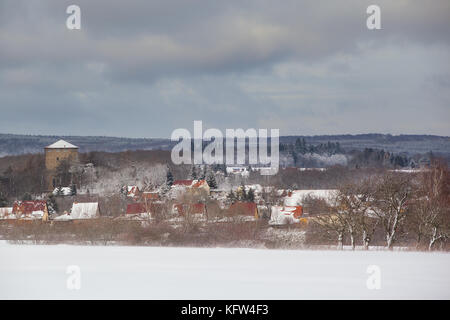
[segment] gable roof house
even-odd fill
[[[229,215],[236,216],[242,216],[251,219],[251,220],[260,218],[259,217],[258,208],[257,209],[257,204],[253,202],[235,202],[228,208],[227,212]]]
[[[145,192],[141,192],[140,197],[142,201],[147,202],[156,201],[160,200],[160,196],[158,192],[154,192],[144,191]]]
[[[205,215],[207,214],[206,205],[203,203],[187,204],[183,203],[181,204],[174,204],[172,209],[172,213],[174,214],[178,214],[180,216],[185,216],[186,214],[195,215]]]
[[[303,211],[303,206],[272,206],[271,211],[271,216],[269,224],[274,225],[284,225],[288,224],[299,223],[302,221]]]
[[[337,191],[333,189],[324,189],[320,190],[291,190],[293,191],[285,190],[279,190],[280,197],[283,197],[283,204],[286,206],[294,206],[303,205],[303,201],[305,198],[312,197],[317,199],[321,199],[327,202],[327,203],[331,203],[334,193]]]
[[[136,198],[139,197],[140,193],[140,191],[138,187],[136,186],[127,186],[127,196],[132,198]]]
[[[209,195],[210,193],[210,188],[206,180],[175,180],[172,185],[171,190],[172,199],[184,193],[188,192],[194,195]]]
[[[153,218],[157,215],[163,214],[165,209],[165,203],[157,201],[153,201],[151,202],[137,202],[128,204],[125,216],[122,215],[119,219],[123,220],[127,220],[129,219],[134,220],[134,218],[143,219],[149,219]]]
[[[73,220],[94,219],[99,217],[100,216],[100,212],[98,202],[92,202],[82,203],[74,202],[70,213],[71,219]]]
[[[151,218],[151,213],[152,209],[150,205],[147,205],[144,203],[137,202],[139,203],[132,203],[127,205],[127,208],[125,217],[128,218],[139,218],[146,219]]]
[[[31,200],[29,201],[15,201],[13,205],[12,212],[16,219],[31,220],[37,220],[48,221],[48,211],[47,204],[45,200]]]
[[[180,186],[185,187],[190,187],[193,183],[194,180],[176,180],[172,183],[172,187],[176,187]]]

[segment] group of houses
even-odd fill
[[[170,189],[171,200],[167,200],[167,194],[164,198],[159,191],[141,191],[138,186],[128,186],[124,188],[128,201],[125,213],[115,219],[121,220],[150,221],[163,212],[176,220],[188,216],[200,218],[208,218],[208,201],[184,201],[186,195],[202,195],[214,199],[218,199],[218,193],[211,192],[206,180],[175,180]],[[246,193],[253,189],[255,196],[254,201],[235,201],[221,208],[225,214],[222,221],[227,221],[227,217],[239,217],[246,221],[255,221],[262,217],[261,211],[268,212],[269,224],[274,225],[283,225],[307,222],[308,216],[304,211],[302,202],[305,197],[311,196],[327,200],[332,196],[333,190],[276,190],[281,200],[277,204],[268,206],[261,199],[261,194],[265,189],[259,185],[246,185],[235,188],[238,193],[243,187]],[[101,210],[98,202],[73,202],[71,209],[59,215],[51,213],[46,200],[31,200],[27,201],[15,201],[12,207],[0,208],[0,220],[18,221],[29,221],[34,220],[63,222],[93,219],[101,217]],[[199,197],[192,199],[201,199]]]
[[[30,221],[35,220],[48,221],[53,220],[58,221],[79,220],[90,219],[100,217],[100,212],[98,202],[80,203],[74,202],[70,211],[70,213],[65,212],[64,214],[58,216],[52,217],[46,200],[30,200],[26,201],[15,201],[12,207],[8,207],[0,208],[0,220],[13,221]]]
[[[252,192],[255,198],[248,201],[224,201],[229,190],[211,189],[206,180],[198,179],[190,180],[174,180],[169,189],[164,192],[160,189],[152,191],[141,191],[138,186],[126,186],[122,188],[122,193],[126,195],[128,201],[125,213],[116,218],[123,220],[147,220],[152,219],[164,210],[166,214],[179,218],[188,216],[203,217],[208,217],[208,199],[218,200],[221,210],[229,217],[238,216],[247,220],[257,220],[263,216],[261,212],[265,212],[264,216],[270,219],[269,223],[273,225],[281,225],[305,222],[307,218],[303,210],[302,199],[312,193],[313,196],[326,199],[330,197],[332,190],[276,190],[282,201],[274,205],[269,205],[262,200],[261,193],[273,191],[274,187],[263,187],[259,184],[236,187],[234,191],[246,193]],[[15,201],[12,207],[0,208],[0,220],[21,221],[39,220],[44,221],[77,221],[97,218],[101,216],[99,202],[87,202],[79,201],[73,202],[71,209],[58,215],[49,207],[46,200],[30,200],[28,201]],[[57,196],[74,196],[74,187],[61,187],[55,177],[55,171],[61,161],[78,161],[78,147],[63,140],[60,140],[45,148],[46,169],[49,174],[47,181],[50,190]],[[227,171],[234,174],[247,175],[249,171],[244,167],[228,167]]]
[[[177,197],[171,201],[163,200],[159,192],[155,191],[150,192],[140,191],[138,186],[128,186],[126,189],[129,200],[125,213],[115,218],[122,220],[149,221],[153,219],[165,209],[165,213],[174,218],[182,218],[188,216],[203,218],[208,217],[208,207],[207,202],[182,202],[183,197]],[[262,217],[261,210],[269,211],[269,225],[283,225],[307,222],[307,218],[300,203],[302,198],[307,194],[313,193],[323,197],[332,192],[328,190],[319,190],[311,191],[297,190],[291,191],[279,190],[282,201],[280,205],[273,205],[269,207],[261,202],[256,196],[256,201],[235,201],[224,208],[225,217],[239,217],[246,221],[255,221]],[[34,220],[63,222],[93,219],[101,217],[101,210],[98,202],[73,202],[71,210],[58,215],[52,214],[46,200],[31,200],[27,201],[15,201],[12,207],[0,208],[0,220],[19,221],[29,221]],[[175,180],[171,188],[178,194],[183,190],[187,193],[195,194],[202,193],[209,194],[209,187],[205,180]],[[246,189],[254,189],[257,196],[261,193],[262,187],[258,185],[245,186]]]

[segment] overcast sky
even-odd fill
[[[279,128],[282,135],[295,134],[301,135],[362,133],[421,134],[450,135],[450,1],[393,0],[268,1],[192,1],[188,0],[170,1],[110,1],[74,0],[36,1],[0,0],[0,133],[125,136],[130,137],[168,137],[175,128],[186,128],[193,132],[193,120],[202,120],[205,127],[224,128]],[[66,7],[75,3],[81,7],[81,30],[67,30],[66,25]],[[381,30],[368,30],[366,26],[366,7],[374,3],[381,7]]]

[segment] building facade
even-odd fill
[[[47,182],[48,190],[52,190],[60,184],[56,176],[58,168],[63,161],[66,161],[70,164],[78,162],[78,147],[63,140],[60,140],[46,147],[45,148],[45,164],[47,172]]]

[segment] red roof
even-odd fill
[[[156,203],[152,202],[153,203],[148,203],[147,205],[144,203],[132,203],[127,205],[127,209],[126,214],[131,214],[152,213],[156,213],[160,212],[164,209],[164,205],[160,203]]]
[[[128,187],[128,190],[127,195],[131,197],[132,197],[136,196],[139,192],[139,188],[136,186],[132,186]]]
[[[144,203],[132,203],[127,205],[127,209],[126,214],[138,214],[145,213],[147,212],[146,207]]]
[[[198,204],[175,204],[174,206],[178,213],[178,214],[183,216],[187,210],[192,214],[202,214],[206,213],[206,208],[205,204],[201,203],[196,203]]]
[[[293,209],[293,212],[294,218],[298,219],[299,218],[303,215],[303,207],[301,206],[296,206],[294,211]]]
[[[142,199],[153,200],[159,200],[159,194],[154,192],[143,192],[141,195]]]
[[[256,203],[252,202],[235,202],[229,207],[228,212],[233,214],[244,215],[253,216],[257,216],[257,207]]]
[[[173,183],[173,185],[178,185],[191,186],[193,181],[194,180],[175,180]]]
[[[292,207],[286,207],[286,210],[290,211],[290,213],[292,213],[294,218],[299,219],[303,214],[303,207],[301,206],[294,206]]]
[[[42,211],[42,212],[46,211],[47,207],[46,201],[44,200],[36,200],[32,201],[15,201],[13,205],[12,213],[15,214],[22,214],[29,215],[36,211]]]
[[[206,180],[199,180],[193,184],[192,187],[194,188],[198,188],[202,186],[207,185],[207,184]]]

